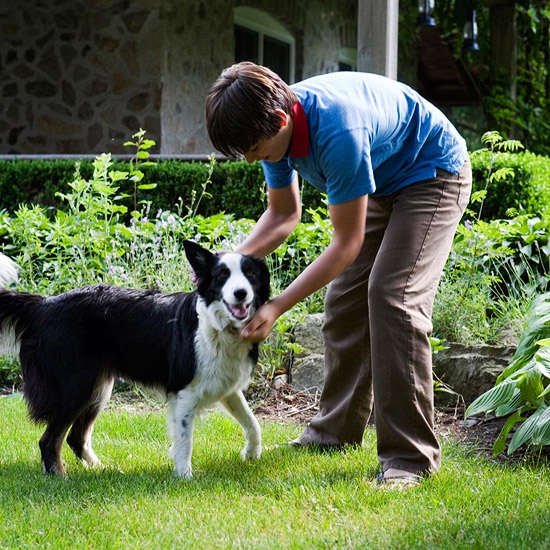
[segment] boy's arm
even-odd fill
[[[268,188],[268,207],[244,242],[235,249],[236,252],[253,255],[257,257],[264,257],[275,250],[294,230],[301,216],[301,199],[299,189],[298,178],[297,175],[289,186],[282,188]]]
[[[273,325],[277,318],[301,300],[323,287],[331,281],[355,260],[359,252],[364,239],[367,205],[368,197],[366,195],[341,204],[328,206],[333,228],[333,236],[331,242],[318,258],[311,263],[285,290],[269,302],[260,308],[254,317],[241,331],[241,338],[257,342],[266,339]]]

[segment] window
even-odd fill
[[[357,50],[350,48],[340,48],[338,53],[338,57],[339,61],[338,63],[339,71],[357,71]]]
[[[240,7],[234,9],[235,55],[235,62],[251,61],[268,67],[275,72],[289,84],[294,81],[294,59],[295,43],[293,37],[280,23],[263,11],[252,8]]]

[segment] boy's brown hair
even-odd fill
[[[209,137],[214,147],[226,156],[239,156],[248,151],[262,139],[270,138],[278,133],[281,127],[281,119],[274,111],[279,108],[288,114],[292,113],[292,105],[299,100],[291,89],[276,73],[265,67],[249,62],[242,62],[225,69],[211,87],[206,100],[206,124]]]

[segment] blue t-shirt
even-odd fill
[[[437,167],[455,174],[460,171],[467,157],[466,143],[443,113],[408,86],[385,77],[373,74],[353,72],[339,72],[317,76],[290,86],[298,97],[306,116],[309,135],[308,155],[303,157],[291,157],[290,151],[278,162],[262,161],[267,185],[274,188],[288,187],[297,172],[322,192],[328,195],[329,204],[339,204],[367,194],[378,196],[389,195],[410,184],[435,177]]]

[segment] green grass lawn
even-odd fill
[[[98,419],[94,437],[96,451],[105,468],[87,471],[65,445],[64,452],[68,475],[67,479],[48,478],[42,474],[37,443],[42,431],[28,422],[24,405],[20,397],[0,397],[0,548],[58,548],[107,549],[155,548],[238,549],[322,548],[423,549],[550,549],[550,473],[547,464],[531,460],[509,466],[497,463],[451,441],[443,441],[444,459],[442,471],[418,488],[404,493],[382,491],[370,484],[377,471],[374,431],[368,429],[363,448],[331,453],[315,453],[287,447],[283,443],[301,433],[299,424],[263,422],[264,454],[260,460],[244,464],[238,455],[244,441],[239,426],[220,412],[210,413],[196,425],[193,461],[195,477],[187,482],[173,477],[163,409],[130,412],[112,407]]]

